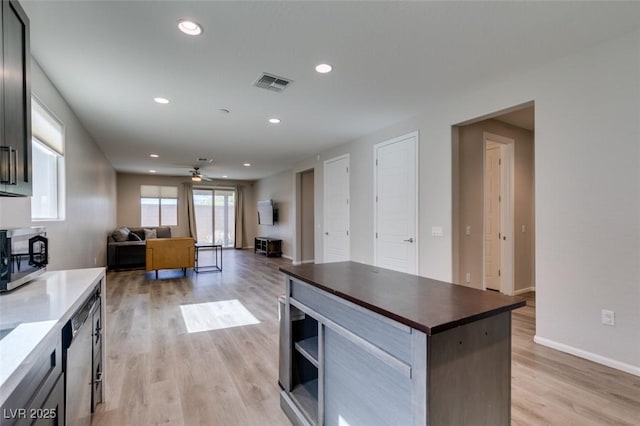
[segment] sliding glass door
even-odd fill
[[[219,244],[225,247],[233,247],[235,243],[235,191],[232,189],[211,189],[199,188],[193,190],[197,239],[198,243],[210,243]]]

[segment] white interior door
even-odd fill
[[[350,246],[349,225],[350,219],[349,196],[349,154],[324,161],[324,262],[350,261]]]
[[[487,141],[485,160],[485,175],[484,184],[485,188],[484,195],[485,217],[485,280],[486,288],[501,291],[500,273],[501,255],[500,248],[501,232],[500,228],[501,220],[501,211],[500,207],[501,197],[501,174],[500,170],[501,144],[491,141]]]
[[[375,237],[374,250],[375,264],[381,267],[414,274],[418,274],[417,261],[418,256],[417,227],[417,184],[418,132],[410,134],[375,145],[374,150],[374,191],[374,215]]]
[[[515,197],[514,188],[514,140],[506,137],[485,132],[484,136],[486,155],[484,178],[485,205],[484,210],[484,276],[484,284],[485,288],[497,290],[508,295],[513,294],[514,284],[515,245],[514,234]],[[494,195],[487,195],[491,191]]]

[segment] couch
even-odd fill
[[[120,227],[111,233],[107,238],[107,266],[109,270],[138,269],[145,268],[146,262],[146,244],[147,236],[151,234],[145,230],[155,230],[155,238],[171,238],[171,231],[169,227]]]
[[[179,237],[177,238],[166,238],[148,239],[146,243],[146,271],[155,271],[155,277],[158,278],[158,270],[163,269],[182,269],[186,277],[186,268],[193,268],[195,265],[195,240],[190,237]]]

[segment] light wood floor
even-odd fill
[[[189,273],[184,279],[178,271],[161,271],[159,281],[143,271],[109,272],[107,280],[107,403],[100,404],[92,425],[275,425],[290,425],[279,406],[277,378],[278,358],[277,296],[284,292],[283,276],[277,269],[280,264],[290,264],[286,259],[269,259],[249,251],[225,250],[223,272]],[[640,378],[532,343],[535,326],[534,295],[527,294],[528,306],[513,312],[512,399],[512,425],[519,425],[640,425]],[[261,324],[188,334],[181,315],[180,305],[218,301],[237,299],[259,320]]]

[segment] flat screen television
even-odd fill
[[[263,200],[258,202],[258,223],[261,225],[274,225],[275,222],[277,222],[277,211],[272,200]]]

